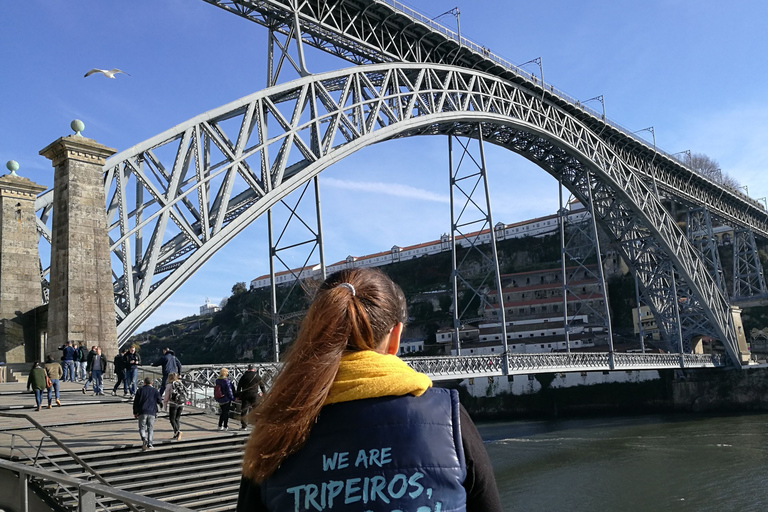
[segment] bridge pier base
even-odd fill
[[[52,225],[50,286],[48,320],[49,334],[45,349],[46,353],[54,352],[68,340],[102,347],[102,352],[110,361],[117,352],[116,318],[107,219],[105,212],[105,197],[103,169],[106,159],[117,151],[78,134],[60,138],[39,152],[51,160],[54,168],[54,199]]]

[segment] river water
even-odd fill
[[[670,415],[483,423],[478,426],[493,464],[504,508],[509,511],[553,512],[566,511],[768,511],[768,414],[749,414],[734,416]]]

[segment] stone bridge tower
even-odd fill
[[[39,357],[35,346],[25,346],[25,337],[27,342],[34,340],[34,326],[30,327],[24,318],[25,314],[42,304],[41,284],[35,209],[35,197],[46,188],[16,174],[19,165],[14,161],[9,161],[7,167],[11,172],[0,178],[0,361],[7,363],[21,363]]]
[[[99,345],[107,359],[111,360],[117,352],[116,318],[106,212],[103,167],[107,158],[117,152],[79,134],[85,126],[77,120],[71,124],[76,134],[60,138],[39,152],[51,160],[54,168],[54,202],[52,220],[51,262],[48,325],[47,353],[55,352],[59,346],[70,340],[90,346]]]

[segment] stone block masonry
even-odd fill
[[[103,353],[110,361],[117,352],[116,319],[111,267],[103,172],[106,159],[117,151],[78,134],[60,138],[42,150],[40,154],[50,159],[54,168],[54,202],[52,218],[51,269],[48,317],[49,328],[46,352],[53,353],[68,340],[102,347]]]
[[[35,198],[46,188],[24,177],[8,174],[0,178],[0,361],[7,363],[20,363],[26,361],[34,350],[25,350],[25,343],[23,315],[41,304],[42,300],[35,208]],[[34,349],[34,343],[30,343],[29,349]]]

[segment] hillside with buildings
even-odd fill
[[[641,350],[640,336],[648,349],[657,350],[658,330],[647,306],[641,307],[638,320],[634,280],[617,254],[605,243],[601,270],[593,254],[569,251],[564,268],[561,261],[560,237],[557,215],[552,215],[512,224],[498,223],[493,230],[498,250],[508,349],[514,353],[524,353],[572,350],[608,350],[608,317],[611,321],[614,345],[617,350]],[[162,325],[132,337],[148,360],[160,355],[162,347],[171,346],[186,363],[272,361],[274,352],[269,278],[267,274],[253,279],[250,284],[236,283],[221,308],[208,302],[200,308],[200,314]],[[451,238],[444,234],[438,239],[407,247],[395,246],[386,251],[358,257],[350,256],[327,267],[328,273],[351,267],[378,267],[402,287],[408,302],[408,319],[401,350],[406,355],[455,354],[451,273]],[[468,292],[459,295],[459,311],[469,311],[471,317],[461,327],[461,354],[491,354],[503,351],[499,298],[495,288],[486,286],[483,290],[485,302]],[[280,350],[283,354],[295,336],[301,319],[320,280],[319,266],[276,273],[278,303],[282,304],[279,327]],[[768,306],[756,306],[744,312],[744,328],[768,346]],[[477,280],[483,267],[481,257],[469,248],[469,238],[487,244],[492,234],[487,230],[457,239],[458,259],[478,271]],[[726,282],[730,287],[732,258],[727,232],[720,230],[719,247]],[[587,219],[578,203],[572,205],[566,237],[572,240],[578,233],[577,226]],[[604,273],[607,291],[602,289],[599,269]],[[764,251],[760,251],[763,264],[768,260]],[[563,310],[568,312],[568,324],[564,322]],[[295,275],[302,277],[295,286]]]

